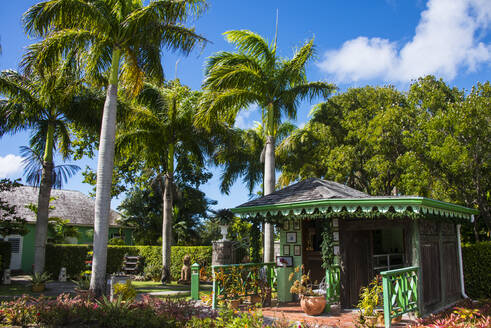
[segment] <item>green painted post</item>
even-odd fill
[[[199,271],[200,267],[199,264],[195,263],[191,266],[191,299],[195,300],[199,300]]]
[[[384,318],[384,322],[385,328],[390,328],[391,326],[391,303],[392,299],[390,291],[390,283],[389,281],[390,277],[384,275],[382,276],[383,284],[383,288]]]
[[[328,313],[330,312],[331,298],[332,297],[331,292],[331,288],[332,288],[330,276],[329,271],[329,269],[326,269],[325,274],[325,278],[327,286],[328,286],[326,290],[326,306],[324,312],[324,313]]]

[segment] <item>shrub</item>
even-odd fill
[[[208,318],[215,319],[217,315],[215,311],[188,301],[173,301],[145,296],[139,301],[128,301],[124,302],[119,298],[112,302],[105,298],[94,300],[88,297],[84,298],[80,296],[72,297],[67,294],[63,294],[54,299],[50,299],[43,297],[36,298],[24,297],[18,298],[13,301],[0,303],[0,326],[7,325],[24,326],[58,327],[65,326],[75,327],[134,328],[156,328],[160,327],[169,328],[184,328],[186,323],[193,318],[200,320]]]
[[[58,245],[48,244],[46,248],[46,271],[50,273],[55,277],[58,276],[61,267],[66,267],[68,275],[72,277],[78,276],[82,272],[86,270],[85,261],[87,252],[92,250],[92,245]],[[107,268],[107,273],[113,273],[121,271],[121,267],[125,254],[134,256],[138,255],[142,256],[145,267],[158,267],[160,271],[162,266],[160,246],[124,246],[108,245]],[[212,254],[212,246],[173,246],[171,255],[171,275],[173,280],[179,280],[183,257],[187,254],[191,256],[191,263],[197,263],[206,268],[209,277]]]
[[[21,326],[23,327],[35,321],[35,316],[36,310],[34,306],[30,304],[28,296],[24,296],[19,298],[14,301],[1,303],[0,308],[0,317],[3,321],[0,321],[12,326]]]
[[[481,242],[474,244],[466,245],[462,247],[463,261],[465,288],[467,293],[470,297],[475,299],[482,298],[491,298],[491,242]]]
[[[127,280],[124,284],[122,283],[116,283],[113,288],[114,288],[113,294],[117,297],[122,299],[124,301],[131,301],[135,299],[136,295],[136,289],[132,286],[131,281],[132,280]]]
[[[108,245],[116,245],[123,246],[125,245],[125,241],[122,238],[118,237],[113,237],[115,238],[111,238],[108,242]]]
[[[144,273],[145,280],[151,280],[155,282],[156,282],[160,281],[161,277],[161,273],[162,271],[161,266],[160,266],[152,264],[150,265],[145,266]]]
[[[174,281],[180,279],[180,274],[183,262],[182,262],[185,255],[189,255],[191,258],[191,264],[198,263],[202,267],[207,268],[206,272],[208,277],[211,271],[212,253],[212,246],[176,246],[172,247],[171,256],[171,276]]]

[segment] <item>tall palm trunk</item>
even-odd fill
[[[162,266],[163,264],[162,273],[162,283],[169,282],[171,279],[170,275],[171,257],[172,230],[173,212],[173,192],[172,190],[173,186],[174,156],[174,146],[172,143],[169,147],[167,168],[169,169],[165,177],[163,196],[163,215],[162,238]]]
[[[120,49],[114,49],[112,57],[111,71],[103,113],[98,159],[95,208],[93,252],[92,273],[90,285],[90,289],[98,296],[102,295],[105,290],[107,255],[108,229],[111,200],[112,177],[114,162],[116,123],[118,78],[120,55]]]
[[[275,137],[270,135],[266,136],[265,162],[264,171],[264,196],[274,192],[275,186]],[[265,223],[264,227],[264,262],[274,262],[274,244],[273,225],[270,223]]]
[[[35,232],[34,267],[34,273],[40,273],[44,272],[45,262],[45,250],[47,237],[49,208],[49,204],[52,185],[53,161],[54,124],[50,123],[48,127],[46,142],[43,160],[42,174],[38,198],[36,225]]]

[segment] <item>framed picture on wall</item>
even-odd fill
[[[293,257],[291,256],[277,256],[276,259],[276,265],[279,267],[292,267],[293,265]]]
[[[297,233],[295,232],[287,232],[286,237],[286,242],[289,243],[296,243],[297,241]]]
[[[301,256],[301,245],[294,245],[294,256]]]
[[[285,256],[289,256],[290,254],[290,245],[283,245],[283,255]]]
[[[296,231],[300,230],[300,221],[301,220],[297,219],[294,221],[294,225],[293,230],[298,230]]]
[[[290,226],[289,224],[289,220],[285,220],[283,223],[283,230],[289,230],[289,226]]]

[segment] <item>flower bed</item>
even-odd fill
[[[486,328],[491,327],[491,299],[483,302],[475,302],[468,300],[466,300],[461,302],[455,307],[443,312],[419,320],[417,325],[410,326],[410,328],[438,328],[442,327],[449,328]]]
[[[82,296],[71,297],[67,294],[62,294],[55,299],[48,299],[44,297],[36,298],[25,296],[9,302],[0,303],[0,325],[23,326],[32,325],[60,327],[74,325],[79,326],[113,328],[136,327],[186,327],[186,323],[192,320],[203,320],[207,317],[211,320],[217,318],[217,312],[203,306],[198,306],[191,302],[164,300],[147,296],[140,301],[124,302],[120,299],[111,302],[105,298],[97,300]]]

